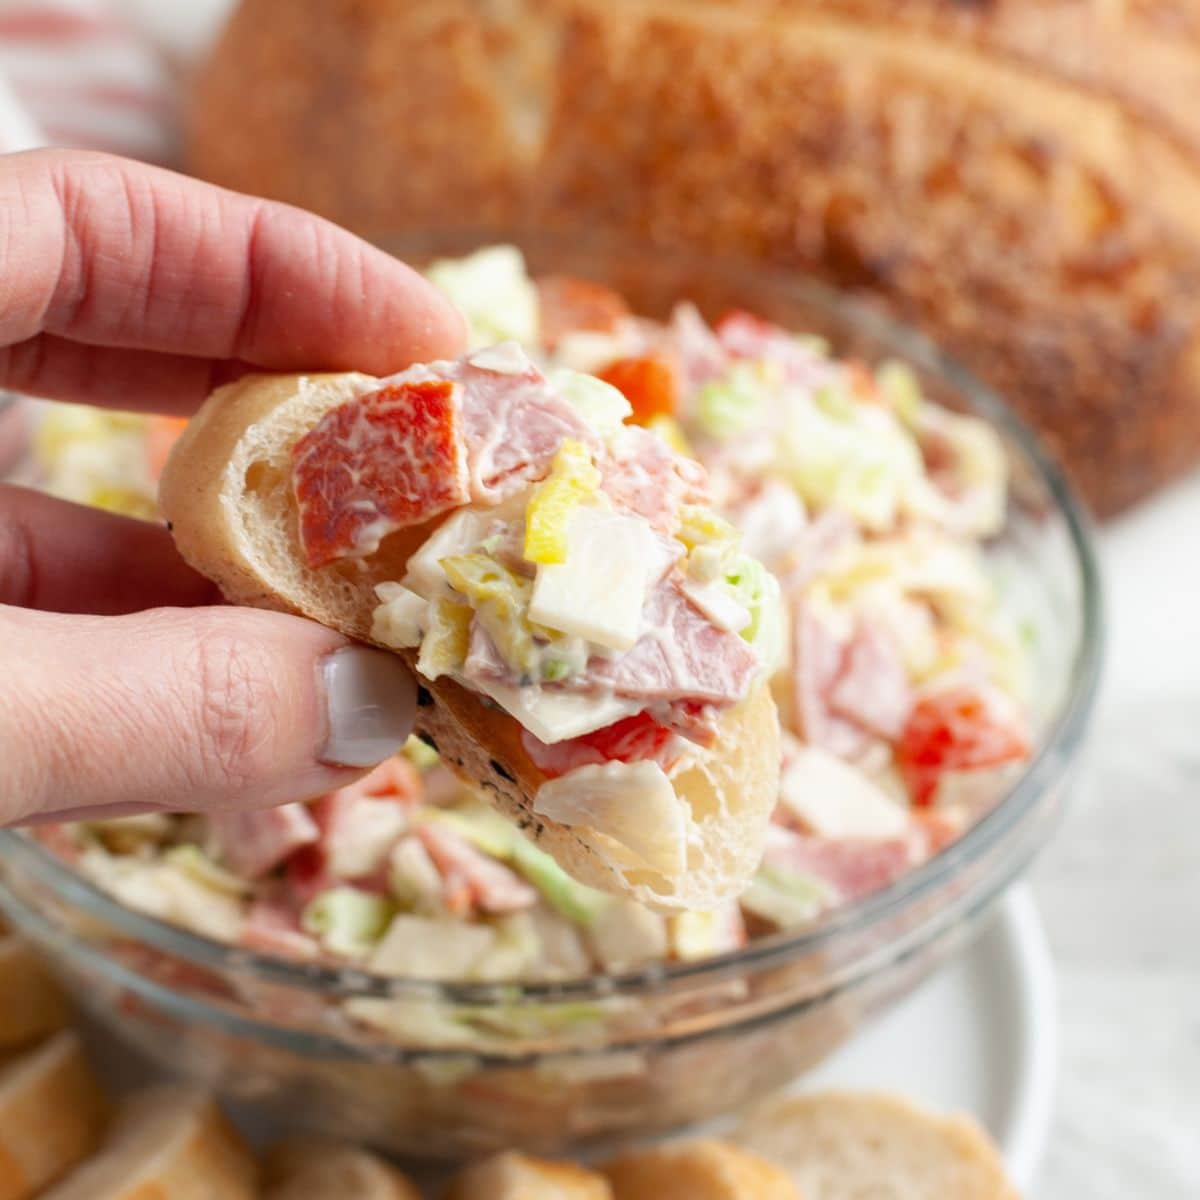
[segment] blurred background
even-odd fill
[[[49,143],[94,146],[181,168],[223,185],[307,206],[377,240],[418,231],[535,228],[583,238],[595,232],[812,274],[915,325],[986,381],[1044,435],[1100,520],[1109,614],[1108,669],[1084,787],[1034,874],[1034,891],[1049,933],[1057,990],[1058,1072],[1038,1198],[1200,1195],[1200,820],[1194,798],[1200,746],[1195,734],[1200,650],[1199,479],[1189,473],[1200,456],[1200,5],[1190,0],[703,0],[123,0],[65,3],[0,0],[0,149]]]

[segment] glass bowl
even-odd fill
[[[163,1067],[207,1084],[271,1124],[363,1140],[400,1154],[449,1159],[509,1145],[550,1153],[614,1145],[726,1114],[799,1076],[879,1012],[903,997],[965,942],[1046,840],[1062,811],[1095,693],[1101,644],[1100,594],[1087,522],[1058,469],[1004,404],[922,338],[858,303],[794,276],[611,244],[482,230],[429,238],[377,239],[412,262],[501,240],[518,243],[536,272],[570,272],[613,285],[648,315],[662,315],[680,298],[691,298],[710,316],[735,306],[828,338],[835,353],[909,361],[933,399],[983,415],[1000,431],[1010,455],[1013,481],[1007,524],[987,550],[1008,597],[1036,633],[1037,752],[1001,798],[959,840],[897,882],[801,931],[764,937],[721,957],[551,985],[446,985],[289,962],[210,941],[121,906],[40,846],[16,832],[0,833],[0,908],[48,956],[83,1004],[111,1034]]]

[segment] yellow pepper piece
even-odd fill
[[[531,582],[518,576],[482,552],[443,558],[440,563],[452,587],[467,597],[475,614],[505,660],[519,672],[531,671],[536,655],[534,637],[526,616],[532,588]]]
[[[702,544],[719,543],[727,542],[736,545],[739,539],[739,535],[733,526],[710,509],[696,505],[683,505],[679,512],[680,527],[676,537],[690,549]]]
[[[468,651],[472,611],[470,606],[439,597],[434,603],[430,630],[423,639],[418,658],[418,671],[432,681],[464,664]]]
[[[549,476],[535,489],[526,511],[525,560],[539,564],[561,564],[567,560],[567,534],[571,516],[578,506],[599,490],[601,479],[587,448],[578,441],[568,439],[562,443],[555,457]]]

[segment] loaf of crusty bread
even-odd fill
[[[244,0],[198,81],[190,121],[190,164],[197,173],[233,187],[304,204],[370,235],[450,226],[603,229],[633,238],[770,261],[813,271],[844,287],[876,293],[970,365],[1046,433],[1100,512],[1116,511],[1192,463],[1200,452],[1200,10],[1194,0],[997,0],[972,4],[943,0],[602,0]]]
[[[416,1188],[399,1170],[367,1150],[348,1144],[331,1142],[319,1137],[296,1136],[272,1148],[265,1161],[264,1200],[422,1200]]]
[[[614,1200],[810,1200],[807,1194],[801,1195],[784,1170],[747,1150],[727,1142],[701,1139],[624,1153],[601,1168],[612,1186]]]
[[[542,1160],[512,1151],[499,1154],[463,1169],[454,1179],[443,1200],[551,1200],[613,1200],[610,1188],[603,1176],[577,1164]]]
[[[71,1006],[65,995],[32,949],[15,935],[0,934],[0,1053],[29,1043],[62,1029],[70,1020]]]
[[[123,1104],[102,1149],[44,1196],[43,1200],[220,1200],[258,1200],[258,1166],[235,1130],[209,1096],[185,1087],[164,1084],[133,1096]]]
[[[896,1095],[862,1092],[831,1092],[771,1100],[746,1115],[736,1140],[789,1171],[806,1200],[948,1200],[1018,1200],[996,1148],[984,1132],[968,1117],[935,1115]]]
[[[180,436],[162,477],[158,503],[186,560],[217,583],[230,601],[306,615],[361,641],[371,641],[376,583],[403,578],[406,561],[431,532],[427,527],[400,531],[385,539],[378,551],[348,567],[308,568],[299,540],[298,515],[290,483],[291,447],[330,410],[370,390],[379,382],[359,374],[314,376],[249,376],[214,393]],[[546,778],[527,755],[516,720],[445,676],[433,682],[417,676],[426,689],[418,703],[417,728],[438,751],[445,763],[481,790],[580,881],[666,911],[711,908],[741,891],[756,867],[776,794],[780,748],[777,716],[765,684],[723,716],[716,746],[684,757],[669,774],[676,794],[688,803],[694,817],[684,870],[671,876],[633,866],[610,854],[603,838],[592,838],[590,828],[560,825],[533,813],[533,798]],[[417,652],[398,651],[415,671]]]
[[[93,1151],[103,1134],[108,1114],[108,1105],[86,1060],[77,1034],[64,1030],[34,1048],[0,1063],[0,1200],[24,1200],[36,1196]]]

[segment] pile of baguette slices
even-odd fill
[[[114,1102],[97,1082],[73,1027],[71,1005],[34,954],[17,937],[0,931],[0,1200],[425,1200],[399,1169],[363,1148],[308,1138],[275,1146],[259,1161],[209,1095],[181,1085],[162,1085]],[[597,1167],[540,1160],[512,1151],[464,1168],[441,1194],[441,1200],[1016,1200],[996,1151],[984,1134],[967,1118],[937,1118],[894,1096],[828,1093],[774,1101],[747,1116],[731,1141],[679,1141],[622,1155]]]

